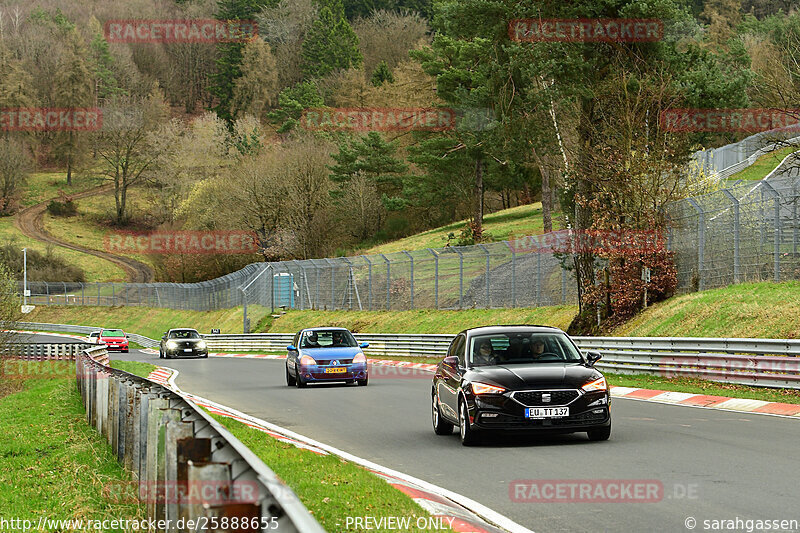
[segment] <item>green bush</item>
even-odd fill
[[[47,212],[53,216],[65,217],[69,217],[77,215],[77,207],[73,201],[69,200],[65,202],[60,202],[55,200],[51,200],[47,207]]]

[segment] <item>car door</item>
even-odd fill
[[[457,368],[441,365],[442,376],[439,382],[438,394],[443,407],[445,416],[452,420],[457,420],[458,398],[458,389],[461,379],[460,375]],[[465,334],[459,334],[452,342],[447,354],[448,357],[459,357],[459,361],[463,361],[463,355],[465,343]]]
[[[287,350],[287,365],[291,370],[294,375],[296,375],[296,369],[299,350],[298,344],[301,336],[301,332],[298,332],[294,337],[292,343],[293,346],[298,349],[291,351]]]

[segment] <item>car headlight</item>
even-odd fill
[[[352,363],[356,364],[357,363],[364,363],[366,362],[366,358],[363,352],[358,354],[353,358]]]
[[[316,365],[316,361],[311,357],[307,355],[304,355],[300,358],[299,363],[301,366],[305,366]]]
[[[601,377],[583,385],[582,388],[585,392],[598,391],[606,391],[608,387],[607,388],[607,383],[605,377]]]
[[[167,341],[166,346],[169,349],[175,349],[177,348],[177,344],[175,341],[169,340],[171,341]]]
[[[477,395],[486,394],[499,394],[505,391],[505,389],[501,387],[496,386],[478,382],[472,382],[471,385],[473,393]]]
[[[201,350],[205,350],[207,347],[206,341],[202,341],[202,340],[197,343],[196,347]]]

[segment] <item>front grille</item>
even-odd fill
[[[525,391],[513,393],[514,399],[526,406],[554,406],[565,405],[575,400],[579,395],[579,391],[574,389],[569,390],[541,391]],[[550,394],[550,401],[546,402],[541,399],[543,394]]]
[[[316,360],[316,365],[326,366],[330,365],[331,361],[335,360],[339,362],[339,364],[335,366],[347,365],[352,363],[352,359],[331,359],[325,360],[320,359]]]

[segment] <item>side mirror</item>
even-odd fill
[[[455,370],[456,369],[458,368],[459,361],[457,356],[450,356],[444,358],[443,363],[446,366]]]
[[[602,358],[602,354],[598,351],[592,350],[591,351],[587,351],[586,354],[587,361],[590,366],[593,366],[596,362]]]
[[[297,348],[293,345],[288,345],[287,348],[288,351],[297,351]]]
[[[369,343],[365,342],[364,342],[360,344],[360,348],[364,349],[365,348],[369,347]]]
[[[125,334],[125,337],[126,339],[130,337],[129,336],[128,334]]]

